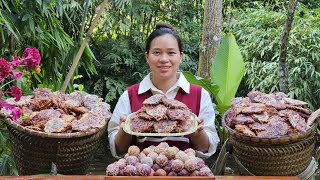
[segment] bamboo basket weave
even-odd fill
[[[309,164],[310,164],[315,147],[316,137],[315,135],[316,123],[306,132],[290,135],[270,138],[266,138],[247,136],[232,129],[225,124],[225,117],[228,112],[227,110],[222,119],[222,123],[229,136],[230,142],[233,146],[233,153],[239,160],[244,167],[250,172],[255,175],[278,176],[296,176],[305,170]]]
[[[13,153],[19,173],[19,175],[31,175],[50,172],[52,161],[57,167],[58,174],[71,175],[77,174],[81,175],[86,174],[89,168],[91,159],[92,159],[96,149],[97,149],[100,138],[105,133],[106,123],[103,128],[97,129],[93,129],[87,132],[65,133],[50,133],[42,132],[26,128],[9,119],[6,119],[6,124],[9,131],[10,139]]]

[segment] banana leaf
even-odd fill
[[[201,86],[205,89],[211,94],[215,94],[218,93],[219,89],[220,88],[216,85],[211,83],[210,80],[205,79],[194,75],[190,72],[188,71],[182,71],[183,74],[190,83],[195,84]]]
[[[217,102],[217,110],[221,113],[219,114],[224,114],[227,109],[231,106],[230,100],[234,98],[236,93],[245,71],[245,67],[243,59],[239,48],[236,42],[234,35],[229,33],[224,36],[221,43],[220,47],[214,60],[211,69],[211,82],[219,87],[219,91],[213,94]]]

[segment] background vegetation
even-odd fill
[[[100,21],[93,34],[88,47],[82,57],[78,70],[75,75],[75,81],[70,84],[82,84],[87,92],[97,94],[113,105],[128,85],[138,82],[148,71],[143,55],[146,37],[153,30],[156,23],[162,20],[175,26],[183,38],[185,57],[181,69],[189,71],[195,74],[197,70],[199,44],[201,40],[204,0],[186,1],[178,0],[173,3],[168,0],[159,1],[147,0],[112,0],[108,5]],[[33,88],[40,86],[58,90],[77,50],[95,15],[96,9],[103,0],[54,0],[48,1],[0,0],[0,41],[2,57],[18,54],[26,47],[36,47],[41,50],[42,60],[42,71],[39,77],[33,77]],[[237,95],[244,96],[250,90],[259,90],[267,93],[278,90],[277,67],[277,60],[279,53],[279,44],[281,32],[285,21],[287,1],[274,0],[262,1],[248,1],[224,0],[223,16],[224,20],[224,33],[230,32],[234,34],[246,62],[246,74]],[[290,78],[290,97],[307,101],[312,109],[319,107],[318,97],[319,85],[319,35],[319,14],[320,2],[316,0],[305,0],[299,2],[289,41],[288,59]],[[68,91],[74,91],[71,86]]]
[[[116,2],[110,4],[104,17],[106,20],[100,24],[99,30],[94,35],[91,46],[98,61],[96,65],[98,74],[84,84],[88,91],[98,94],[112,104],[128,85],[138,82],[148,71],[143,55],[144,49],[144,44],[146,37],[154,27],[155,23],[159,21],[168,22],[176,26],[183,38],[186,57],[181,68],[183,70],[188,70],[196,74],[198,58],[198,48],[201,40],[202,20],[203,2],[190,2],[186,4],[177,0],[177,4],[173,4],[168,1],[162,1],[158,4],[152,4],[153,1],[145,1],[122,3]],[[259,90],[267,93],[279,90],[277,74],[277,63],[279,52],[279,44],[281,32],[286,18],[286,1],[246,1],[242,2],[229,0],[224,2],[224,32],[231,32],[235,35],[246,63],[246,74],[237,95],[244,96],[251,90]],[[314,92],[319,92],[319,48],[320,44],[319,39],[319,11],[320,3],[316,1],[302,1],[298,6],[293,26],[289,40],[288,58],[290,79],[289,78],[290,89],[289,96],[306,101],[310,104],[310,108],[315,109],[320,106],[320,102],[316,102],[318,98],[314,98]]]
[[[148,71],[144,58],[144,46],[147,35],[154,29],[156,23],[162,21],[175,25],[183,40],[185,57],[181,69],[196,73],[197,69],[199,45],[201,40],[204,0],[195,0],[191,1],[179,0],[172,1],[166,0],[110,0],[105,12],[96,28],[82,57],[72,85],[83,85],[85,91],[99,95],[114,107],[118,97],[129,85],[140,81]],[[0,56],[5,58],[11,55],[20,55],[26,47],[35,47],[40,50],[42,57],[42,70],[40,75],[32,77],[33,84],[31,88],[40,87],[48,87],[54,90],[59,89],[70,66],[71,62],[95,15],[96,9],[103,0],[33,0],[0,0]],[[224,33],[230,32],[234,34],[245,61],[246,73],[239,88],[236,96],[245,96],[250,90],[259,90],[267,93],[279,90],[277,74],[280,35],[285,21],[287,1],[275,0],[260,1],[244,0],[224,0],[223,5]],[[298,4],[292,29],[290,33],[288,54],[287,61],[289,65],[289,96],[308,102],[311,109],[316,109],[320,107],[320,73],[320,0],[301,0]],[[9,156],[11,152],[8,143],[8,136],[4,125],[0,123],[0,174],[18,174],[14,168],[2,168],[6,167],[14,167],[14,163]],[[70,86],[68,91],[73,91],[76,86]]]
[[[235,34],[240,47],[246,62],[246,75],[243,84],[245,87],[240,89],[239,93],[244,94],[249,90],[258,90],[264,92],[270,92],[279,91],[277,71],[279,51],[279,44],[282,28],[279,24],[284,24],[286,16],[284,10],[275,8],[276,4],[265,7],[258,3],[256,6],[231,11],[232,19],[230,23],[226,24],[225,28]],[[320,25],[319,21],[320,9],[308,9],[308,7],[300,3],[297,8],[293,26],[290,33],[287,60],[289,67],[289,96],[302,100],[307,101],[312,109],[316,109],[320,107],[319,97],[320,83],[319,65],[320,59],[319,49],[320,45]]]

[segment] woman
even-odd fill
[[[219,142],[219,138],[216,131],[214,122],[215,116],[212,102],[209,94],[206,90],[199,86],[191,84],[188,82],[181,72],[177,72],[183,58],[182,42],[179,36],[170,25],[163,23],[158,23],[155,30],[149,36],[146,43],[146,47],[145,58],[150,68],[150,72],[140,83],[129,87],[120,97],[108,125],[108,135],[111,152],[115,157],[126,153],[129,146],[135,144],[139,143],[140,146],[152,142],[153,144],[165,141],[175,145],[180,149],[184,149],[190,147],[197,150],[197,155],[205,158],[209,157],[214,153]],[[199,125],[197,131],[185,137],[133,137],[122,130],[126,116],[142,107],[142,101],[155,94],[160,94],[164,95],[169,99],[176,99],[186,104],[194,114],[198,115]]]

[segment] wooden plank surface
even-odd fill
[[[9,179],[12,180],[133,180],[149,180],[153,179],[160,180],[167,180],[171,179],[182,180],[258,180],[256,179],[263,180],[301,180],[298,178],[293,176],[287,177],[289,176],[225,176],[203,177],[173,177],[163,176],[165,177],[157,176],[149,177],[133,176],[129,177],[123,176],[105,176],[101,175],[95,176],[88,176],[84,175],[80,176],[74,175],[76,176],[67,175],[69,176],[0,176],[0,179],[3,180]]]
[[[215,177],[208,177],[196,176],[198,177],[193,176],[193,177],[188,176],[182,177],[184,176],[151,176],[147,177],[137,176],[130,176],[132,177],[126,176],[106,176],[106,179],[104,180],[149,180],[153,179],[158,180],[173,180],[171,179],[180,180],[215,180]]]
[[[196,176],[192,177],[184,177],[162,176],[164,177],[158,176],[146,177],[136,176],[132,177],[120,176],[106,176],[106,180],[128,180],[132,179],[135,180],[149,180],[153,179],[158,180],[167,180],[171,179],[182,180],[258,180],[256,179],[263,180],[300,180],[300,179],[294,176],[289,176],[291,177],[285,176],[224,176],[204,177]]]
[[[95,176],[77,175],[69,175],[65,176],[0,176],[0,180],[35,180],[105,180],[106,178],[106,176],[102,175]]]
[[[287,177],[289,176],[216,176],[214,180],[301,180],[297,177],[293,176]]]

